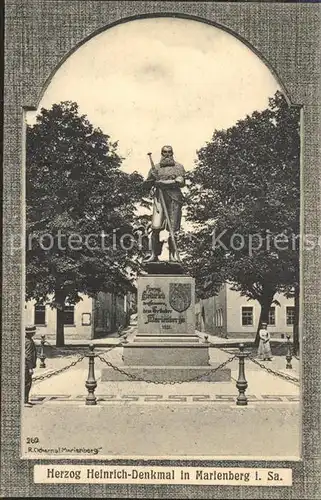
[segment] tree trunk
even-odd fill
[[[294,314],[293,335],[293,351],[295,355],[297,355],[299,351],[299,285],[295,285],[294,306]]]
[[[56,291],[55,295],[56,309],[57,312],[56,317],[56,346],[58,347],[62,347],[65,345],[64,340],[64,321],[65,299],[66,299],[65,294],[64,294],[60,291]]]
[[[112,291],[111,306],[112,304],[111,319],[111,331],[113,332],[117,331],[117,298],[115,293],[113,292]]]
[[[64,345],[64,307],[60,308],[57,307],[57,316],[56,335],[56,346],[59,347],[63,347]]]
[[[260,300],[259,301],[261,307],[261,311],[257,329],[257,330],[254,344],[257,348],[259,344],[259,331],[261,328],[262,323],[264,322],[268,324],[268,318],[270,309],[274,296],[275,292],[267,292],[262,295]]]

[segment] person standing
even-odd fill
[[[25,377],[24,400],[24,407],[33,407],[32,403],[30,403],[29,399],[29,395],[32,384],[32,379],[33,371],[36,366],[37,358],[37,352],[35,343],[33,337],[36,332],[36,326],[26,326],[25,331]]]
[[[266,360],[271,361],[272,359],[272,355],[270,343],[270,335],[267,329],[267,323],[262,323],[262,327],[259,331],[259,336],[260,338],[258,352],[258,357],[263,360]]]
[[[149,256],[145,258],[144,262],[157,262],[162,250],[162,245],[159,239],[159,234],[162,229],[170,230],[167,223],[163,207],[161,202],[159,190],[162,190],[171,226],[174,238],[180,229],[182,212],[183,196],[181,189],[185,184],[185,170],[182,164],[175,162],[173,148],[169,145],[164,145],[161,150],[161,157],[160,162],[151,168],[144,184],[148,187],[153,189],[153,205],[152,224],[151,247],[151,252]],[[171,234],[168,239],[169,253],[169,261],[179,261],[175,246]]]

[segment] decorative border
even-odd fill
[[[49,485],[33,484],[33,466],[41,460],[21,461],[19,457],[21,401],[20,359],[24,290],[24,249],[11,254],[10,243],[12,234],[23,234],[25,220],[24,209],[24,110],[36,108],[53,74],[72,52],[88,39],[116,23],[140,17],[173,16],[202,21],[225,29],[240,39],[259,55],[275,75],[292,103],[303,107],[304,127],[301,150],[302,162],[302,212],[301,233],[320,234],[321,208],[321,152],[319,147],[321,90],[319,62],[321,57],[320,29],[321,21],[321,5],[316,3],[165,1],[46,0],[7,0],[5,6],[4,174],[4,231],[3,236],[4,254],[2,360],[2,386],[1,423],[2,427],[1,470],[2,492],[5,497],[19,496],[42,497],[132,497],[153,498],[235,498],[239,493],[235,487],[209,486],[139,485]],[[321,253],[318,247],[312,251],[303,251],[301,257],[301,292],[302,384],[302,461],[268,462],[269,467],[293,467],[293,488],[242,488],[242,498],[318,498],[320,490],[320,452],[321,448],[320,415],[321,340],[320,329],[321,307]],[[207,460],[193,461],[193,465],[228,466],[241,465],[237,460]],[[150,464],[191,465],[190,461],[150,460]],[[249,461],[241,462],[242,467],[266,467],[266,461]],[[122,464],[145,463],[140,461],[125,460]]]

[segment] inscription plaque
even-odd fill
[[[160,335],[169,334],[178,335],[195,334],[195,307],[194,294],[195,286],[193,278],[186,276],[172,276],[150,275],[138,279],[138,334],[155,334]]]

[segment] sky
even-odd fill
[[[278,83],[263,62],[245,45],[229,33],[215,27],[195,21],[171,18],[155,18],[135,20],[115,26],[94,37],[79,48],[67,59],[54,75],[40,103],[38,113],[41,107],[50,108],[52,104],[67,100],[77,101],[81,114],[86,114],[89,120],[119,144],[118,152],[124,157],[123,167],[128,173],[136,170],[146,177],[149,167],[148,152],[153,152],[154,162],[159,161],[161,147],[165,144],[172,144],[177,161],[183,164],[187,170],[193,168],[197,150],[210,140],[215,129],[226,129],[255,110],[261,110],[267,107],[269,98],[279,89]],[[33,124],[37,112],[28,112],[27,123]]]

